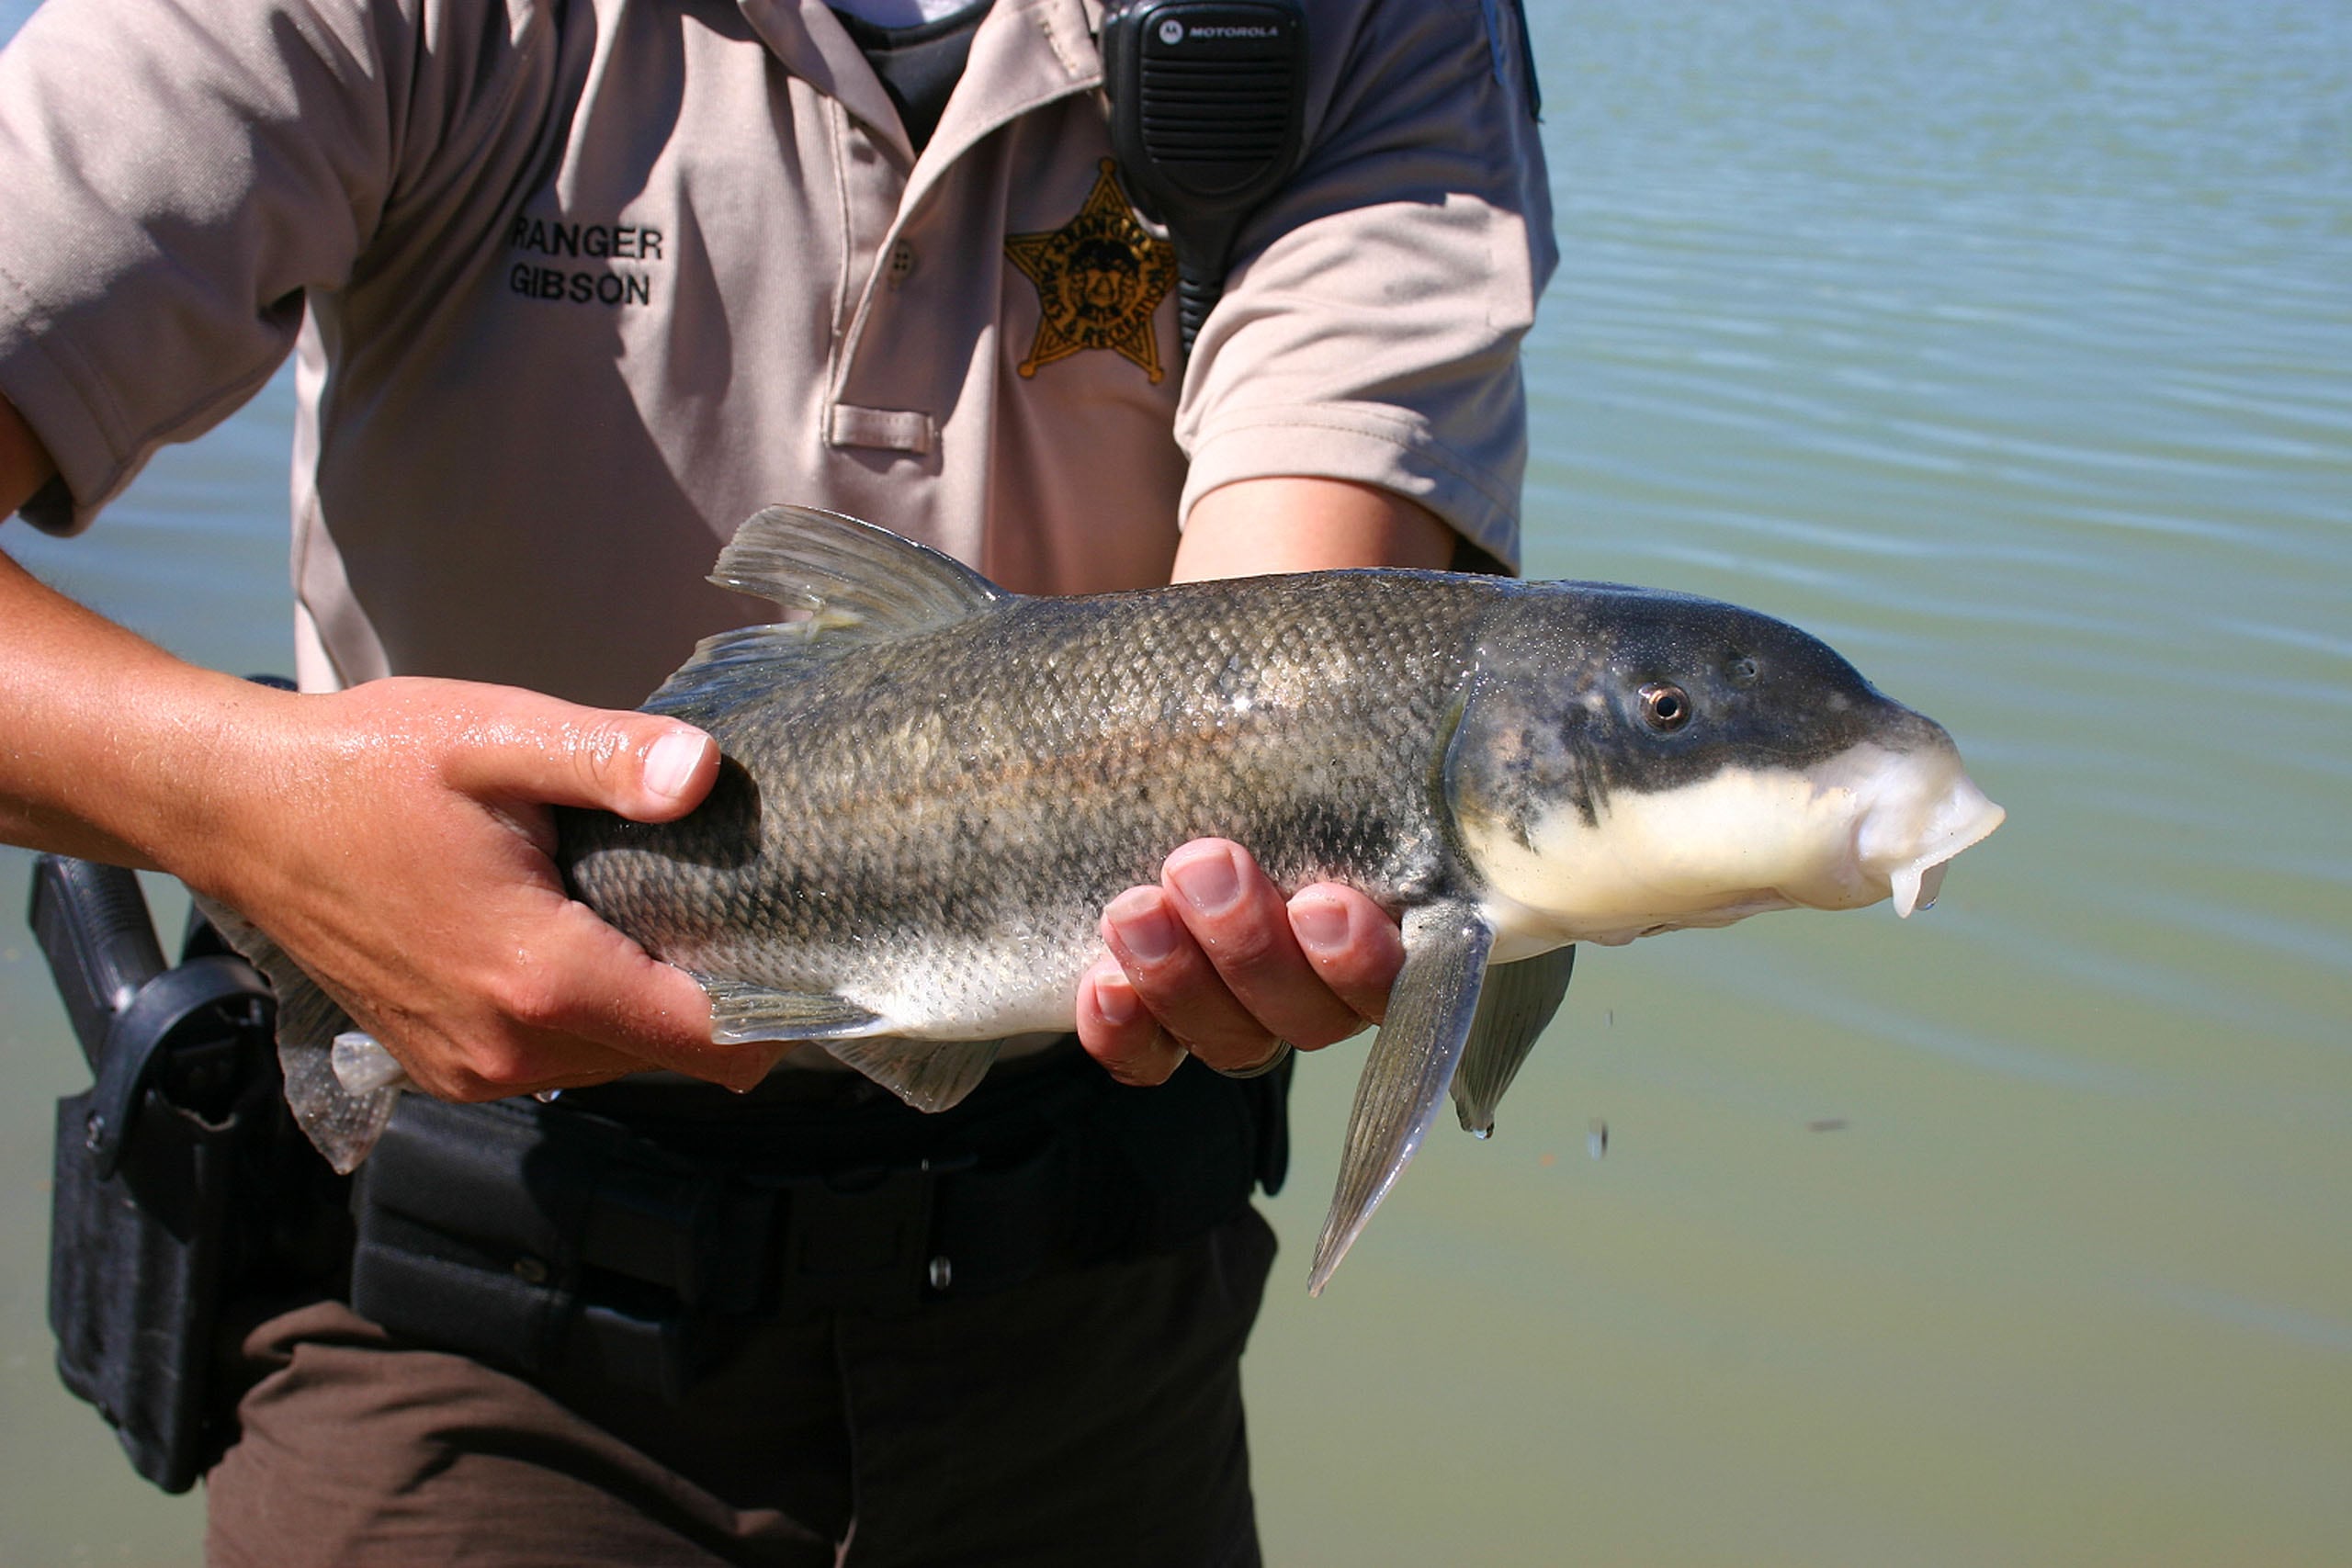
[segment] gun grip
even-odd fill
[[[139,990],[164,968],[162,952],[136,874],[129,869],[45,853],[36,859],[28,919],[46,959],[85,1055],[95,1068],[111,1024]]]

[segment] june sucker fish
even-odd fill
[[[780,506],[752,516],[721,554],[712,579],[805,617],[713,636],[643,705],[707,728],[725,756],[711,797],[681,821],[649,826],[594,812],[559,812],[560,860],[575,895],[654,954],[694,974],[711,998],[718,1041],[812,1041],[926,1111],[968,1094],[1008,1036],[1072,1028],[1078,979],[1098,954],[1101,908],[1194,837],[1238,840],[1286,893],[1324,879],[1359,886],[1401,919],[1407,957],[1363,1069],[1334,1198],[1309,1273],[1318,1293],[1452,1094],[1462,1125],[1484,1135],[1512,1077],[1564,997],[1577,942],[1611,943],[1792,906],[1849,909],[1892,897],[1903,915],[1932,899],[1947,862],[2000,824],[1940,727],[1878,694],[1834,650],[1786,624],[1715,601],[1635,588],[1395,570],[1312,572],[1072,598],[1014,595],[945,556],[852,518]],[[366,1157],[404,1082],[397,1066],[243,920],[231,933],[279,988],[281,1055],[295,1115],[340,1170]]]

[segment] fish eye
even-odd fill
[[[1732,683],[1743,686],[1752,683],[1758,674],[1758,661],[1752,657],[1744,653],[1735,653],[1725,661],[1724,673]]]
[[[1637,692],[1644,721],[1658,733],[1671,733],[1684,727],[1690,717],[1691,705],[1688,694],[1682,687],[1671,683],[1652,682],[1643,684]]]

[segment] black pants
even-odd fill
[[[216,1564],[764,1564],[903,1568],[987,1563],[1035,1568],[1222,1568],[1258,1562],[1238,1366],[1274,1250],[1271,1230],[1247,1212],[1172,1252],[1051,1274],[1003,1292],[933,1304],[908,1317],[830,1314],[767,1325],[677,1404],[605,1384],[575,1387],[560,1373],[527,1382],[460,1357],[400,1344],[337,1303],[320,1303],[265,1322],[244,1343],[255,1383],[240,1405],[243,1436],[209,1478],[208,1561]]]
[[[1281,1084],[1224,1080],[1194,1066],[1159,1089],[1121,1089],[1073,1048],[1003,1069],[954,1111],[924,1117],[849,1074],[783,1074],[754,1097],[635,1081],[541,1108],[524,1101],[468,1110],[411,1100],[360,1176],[351,1295],[277,1313],[244,1338],[239,1438],[209,1478],[214,1562],[980,1565],[1202,1568],[1257,1562],[1238,1368],[1274,1248],[1247,1194],[1281,1176]]]

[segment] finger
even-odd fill
[[[419,1088],[439,1098],[471,1101],[604,1083],[649,1070],[667,1069],[742,1091],[758,1084],[790,1045],[780,1042],[723,1046],[713,1043],[691,1021],[695,1014],[707,1019],[707,1003],[691,978],[646,959],[651,972],[665,972],[686,981],[686,995],[675,1009],[658,1004],[649,1017],[641,992],[601,1011],[594,997],[573,996],[561,1008],[544,1008],[528,999],[512,1001],[504,1011],[480,1019],[458,1036],[426,1037],[401,1034],[398,1018],[379,1023],[354,1011],[403,1063]],[[686,1020],[684,1032],[673,1026]]]
[[[1145,1007],[1115,959],[1102,960],[1080,979],[1077,1003],[1077,1026],[1082,1047],[1118,1080],[1134,1086],[1163,1083],[1180,1066],[1185,1053]]]
[[[1290,925],[1306,960],[1334,994],[1362,1019],[1376,1023],[1385,1018],[1389,995],[1404,960],[1404,947],[1398,924],[1364,893],[1340,885],[1323,883],[1301,890],[1288,903]]]
[[[527,693],[510,692],[475,724],[449,762],[447,780],[454,788],[479,796],[605,810],[639,821],[667,821],[684,815],[701,802],[716,779],[720,759],[717,742],[695,728],[652,715],[583,707]]]
[[[1241,846],[1221,840],[1201,840],[1179,848],[1164,864],[1163,884],[1173,896],[1175,910],[1233,998],[1266,1033],[1310,1051],[1358,1032],[1366,1021],[1357,1010],[1335,994],[1301,951],[1281,893]],[[1248,1062],[1216,1062],[1220,1067],[1242,1067],[1264,1059],[1262,1049]],[[1193,1039],[1177,1023],[1180,1037]]]
[[[478,1102],[560,1089],[574,1089],[611,1082],[645,1069],[645,1064],[614,1050],[575,1039],[514,1038],[492,1044],[472,1038],[448,1052],[421,1053],[416,1041],[390,1042],[379,1040],[403,1061],[412,1086],[438,1099],[461,1102]]]
[[[1174,897],[1161,887],[1145,886],[1128,889],[1107,905],[1101,928],[1105,942],[1142,1005],[1175,1040],[1216,1066],[1245,1066],[1261,1060],[1272,1047],[1276,1037],[1236,1000],[1172,907]]]
[[[539,940],[522,950],[529,956],[513,980],[505,1010],[534,1034],[608,1049],[630,1060],[636,1071],[662,1068],[743,1091],[759,1083],[790,1045],[780,1041],[722,1045],[713,1040],[710,999],[691,975],[656,959],[583,905],[566,900],[543,928]],[[537,1076],[551,1078],[565,1068],[542,1068]]]

